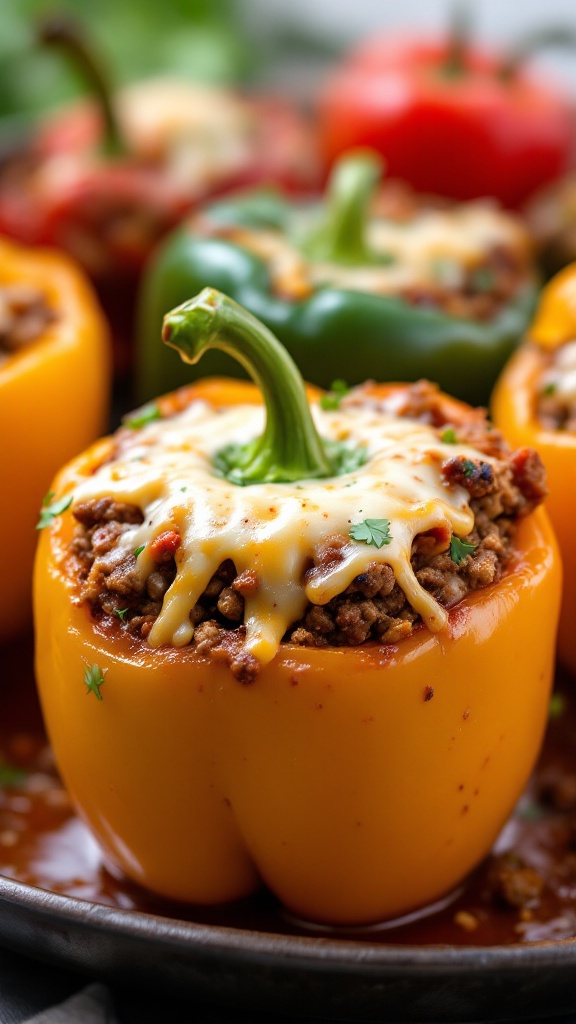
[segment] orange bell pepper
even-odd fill
[[[564,566],[564,582],[558,639],[558,657],[562,665],[576,675],[576,538],[572,516],[572,505],[576,482],[576,433],[549,429],[539,422],[536,410],[542,375],[548,365],[549,355],[555,348],[576,338],[576,263],[559,273],[543,291],[539,307],[525,343],[514,354],[497,382],[492,401],[493,419],[512,445],[533,447],[538,450],[545,464],[550,492],[547,502],[547,508],[557,537]]]
[[[350,648],[306,648],[284,643],[251,685],[242,685],[224,664],[198,654],[193,646],[155,648],[122,632],[113,620],[96,621],[77,599],[78,586],[69,569],[68,550],[75,522],[68,508],[42,534],[36,565],[37,676],[47,725],[62,776],[77,806],[99,841],[108,864],[167,898],[209,905],[249,896],[264,882],[292,912],[308,920],[353,925],[390,918],[441,897],[457,885],[488,851],[525,784],[536,757],[546,721],[553,666],[555,620],[559,602],[560,568],[552,532],[541,509],[519,523],[512,569],[495,585],[475,592],[449,612],[447,628],[434,634],[423,626],[399,644]],[[251,384],[208,380],[187,392],[217,408],[257,400]],[[65,496],[112,452],[110,438],[89,449],[61,472],[53,487]],[[292,469],[268,463],[267,472],[286,480]],[[261,462],[266,447],[256,443],[252,451]],[[289,393],[293,383],[281,378]]]
[[[2,566],[2,588],[0,594],[0,640],[8,639],[31,623],[31,584],[33,560],[37,537],[35,529],[40,505],[55,472],[62,463],[95,439],[105,429],[107,414],[108,380],[107,328],[92,291],[82,274],[67,257],[49,250],[31,250],[0,239],[0,287],[21,284],[32,286],[44,298],[54,317],[37,338],[9,356],[0,366],[0,473],[10,486],[11,498],[0,503],[0,534],[3,539]]]

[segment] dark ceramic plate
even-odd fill
[[[197,924],[131,910],[121,910],[48,892],[0,877],[0,941],[18,951],[115,981],[144,984],[175,993],[192,992],[201,999],[277,1013],[311,1015],[339,1020],[391,1022],[486,1021],[550,1018],[576,1011],[576,940],[571,940],[486,948],[390,946],[355,940],[285,935],[217,925]]]

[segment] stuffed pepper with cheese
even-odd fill
[[[544,289],[534,321],[529,329],[526,341],[516,352],[502,373],[493,395],[493,414],[497,424],[512,444],[529,445],[539,452],[546,466],[550,494],[547,506],[560,549],[564,567],[564,586],[558,638],[558,654],[561,665],[576,675],[576,543],[572,515],[572,506],[576,485],[576,263],[559,273]]]
[[[115,93],[110,87],[105,67],[73,18],[56,14],[44,20],[40,29],[45,44],[62,49],[79,71],[91,97],[62,108],[46,117],[23,152],[18,152],[0,166],[0,231],[25,244],[48,245],[63,249],[82,265],[95,283],[113,328],[115,367],[124,376],[132,367],[133,304],[136,287],[143,267],[157,242],[200,202],[224,191],[260,182],[278,182],[305,190],[315,183],[317,171],[308,129],[298,112],[281,99],[241,96],[233,91],[170,78],[150,79],[128,85]]]
[[[141,402],[187,381],[178,354],[157,345],[164,313],[207,285],[225,292],[265,323],[287,347],[306,380],[327,388],[338,377],[356,385],[366,379],[409,380],[424,375],[467,402],[486,403],[498,373],[525,332],[534,306],[536,292],[529,239],[520,221],[489,202],[443,205],[410,193],[393,181],[377,187],[382,165],[374,153],[359,151],[345,155],[333,170],[325,198],[308,202],[260,190],[231,195],[205,207],[170,235],[147,266],[139,301],[137,383]],[[239,366],[220,352],[210,352],[199,373],[239,375]]]
[[[56,495],[70,505],[43,532],[36,568],[37,673],[46,720],[61,773],[76,804],[98,839],[110,866],[166,898],[210,905],[245,897],[264,884],[296,915],[319,922],[353,924],[391,918],[448,893],[486,854],[526,782],[538,750],[547,716],[560,582],[553,537],[539,504],[546,490],[541,462],[532,451],[511,452],[481,414],[425,385],[370,385],[326,394],[305,388],[285,350],[261,323],[225,296],[208,289],[166,316],[163,338],[191,362],[214,346],[238,358],[259,386],[224,379],[204,381],[151,403],[127,419],[120,430],[68,465],[55,480]]]

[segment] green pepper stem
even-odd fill
[[[528,34],[519,40],[501,65],[499,75],[503,81],[511,81],[527,59],[544,48],[553,47],[572,48],[576,47],[576,32],[572,27],[564,26],[557,26],[538,30]]]
[[[71,16],[61,15],[45,18],[40,24],[38,30],[39,39],[43,44],[60,48],[76,66],[97,102],[102,116],[104,131],[102,149],[110,155],[123,155],[126,151],[126,147],[114,108],[111,91],[107,75],[78,23]]]
[[[378,256],[370,250],[366,238],[366,226],[370,202],[373,196],[375,187],[382,174],[384,163],[376,153],[368,150],[360,150],[347,154],[334,165],[328,184],[324,221],[301,246],[310,258],[350,265],[370,264],[379,261]]]
[[[445,76],[451,78],[461,77],[467,70],[467,54],[471,29],[471,11],[469,2],[460,2],[453,6],[451,15],[447,53],[441,70]]]
[[[261,390],[266,408],[266,422],[263,434],[253,442],[225,450],[226,475],[232,482],[243,485],[256,483],[287,482],[333,475],[333,468],[313,422],[302,379],[294,362],[272,332],[246,310],[215,289],[205,288],[200,294],[168,313],[164,318],[162,338],[165,343],[176,349],[185,362],[195,364],[208,349],[220,349],[241,363]]]

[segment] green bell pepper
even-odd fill
[[[536,288],[529,271],[513,295],[487,322],[455,317],[438,308],[411,305],[404,297],[321,284],[303,298],[280,295],[274,289],[267,260],[228,236],[237,228],[281,233],[310,261],[358,268],[389,264],[395,257],[369,248],[366,235],[368,211],[382,168],[374,155],[365,152],[346,157],[333,171],[325,201],[305,204],[262,190],[229,197],[207,206],[201,216],[211,227],[212,235],[202,232],[202,218],[180,226],[162,246],[148,268],[141,291],[138,317],[137,400],[142,401],[189,381],[177,354],[158,344],[163,315],[208,285],[231,296],[273,331],[295,359],[304,378],[325,388],[338,377],[353,385],[367,379],[402,381],[425,377],[438,383],[442,389],[471,403],[486,403],[497,375],[525,331],[535,304]],[[241,375],[241,369],[224,352],[210,351],[203,361],[201,375]]]

